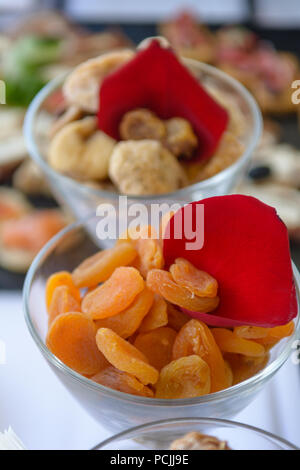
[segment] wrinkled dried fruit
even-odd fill
[[[216,280],[211,276],[207,273],[196,268],[188,261],[183,258],[177,258],[174,264],[171,265],[169,269],[172,276],[175,282],[181,286],[187,289],[196,295],[200,297],[216,297],[218,288],[218,284]]]
[[[189,398],[201,396],[210,393],[211,384],[210,377],[210,369],[206,362],[196,355],[190,355],[192,356],[183,357],[173,361],[164,367],[161,371],[156,387],[155,398],[172,399]]]
[[[150,364],[158,370],[160,370],[172,360],[172,352],[173,344],[175,340],[176,336],[176,332],[170,328],[166,327],[162,327],[149,332],[143,334],[139,334],[135,340],[134,346],[146,356]]]
[[[112,248],[101,251],[86,259],[73,271],[72,276],[74,283],[77,287],[92,287],[107,280],[112,274],[117,267],[130,265],[137,255],[136,251],[133,245],[130,241],[123,240],[122,243],[118,243]]]
[[[168,324],[167,303],[162,297],[155,295],[153,304],[148,313],[143,320],[139,329],[140,332],[144,333],[164,326]]]
[[[79,302],[81,302],[81,297],[79,289],[74,285],[72,277],[70,273],[66,271],[62,271],[52,274],[47,281],[46,288],[46,303],[47,309],[49,309],[54,291],[58,286],[67,286],[69,289],[72,296]]]
[[[260,371],[265,368],[269,360],[269,353],[262,355],[264,356],[254,358],[241,355],[237,354],[225,354],[226,360],[230,365],[233,375],[233,381],[232,385],[235,385],[248,379],[256,374]]]
[[[224,360],[220,350],[210,330],[205,323],[196,320],[191,320],[185,324],[179,332],[175,340],[173,348],[173,359],[191,355],[194,354],[198,355],[209,365],[211,372],[211,393],[216,392],[228,387],[228,382]]]
[[[161,140],[166,134],[166,128],[164,122],[160,119],[152,112],[148,109],[139,108],[139,109],[132,110],[125,113],[121,120],[119,129],[121,140],[141,140],[146,139]]]
[[[194,153],[198,146],[198,140],[189,121],[185,119],[178,117],[173,118],[169,119],[165,122],[167,135],[163,143],[175,156],[184,158],[188,159],[192,158]]]
[[[191,311],[200,312],[209,312],[213,310],[218,306],[219,298],[198,297],[193,294],[187,289],[175,283],[170,273],[166,271],[158,269],[154,269],[149,272],[147,278],[147,285],[149,289],[165,298],[168,301]]]
[[[233,373],[230,365],[228,361],[225,360],[224,362],[225,364],[225,371],[228,384],[227,386],[228,388],[232,386],[233,384]]]
[[[226,441],[222,441],[215,437],[199,433],[194,431],[188,433],[182,437],[173,441],[171,445],[170,450],[189,450],[212,451],[218,451],[231,450],[228,445]]]
[[[49,326],[52,322],[58,315],[70,312],[80,312],[81,308],[80,303],[72,296],[70,288],[66,285],[62,285],[55,288],[53,293],[52,298],[48,311],[48,320]]]
[[[294,331],[295,327],[294,322],[292,321],[285,325],[267,329],[267,335],[263,337],[259,338],[256,338],[255,341],[263,345],[270,346],[272,347],[274,345],[279,341],[284,338],[292,335]]]
[[[134,267],[117,267],[109,279],[97,288],[85,296],[82,303],[82,311],[95,320],[106,318],[117,314],[124,310],[133,302],[135,298],[144,288],[145,284],[139,272]]]
[[[179,309],[170,303],[168,301],[167,305],[168,321],[168,326],[172,328],[178,332],[190,319],[190,317],[188,316]]]
[[[221,351],[229,353],[235,353],[253,357],[260,357],[265,354],[265,350],[263,346],[253,341],[238,337],[231,331],[227,329],[223,328],[212,328],[211,331],[214,337],[216,342],[221,350]]]
[[[134,265],[141,273],[145,279],[150,270],[156,268],[163,268],[164,262],[162,253],[162,249],[159,242],[157,234],[155,230],[152,226],[142,226],[138,232],[135,232],[135,236],[137,237],[133,242],[136,250],[138,254],[138,257],[135,262]]]
[[[101,371],[95,375],[90,379],[102,385],[124,393],[147,397],[153,397],[153,393],[151,389],[138,381],[134,376],[127,373],[119,370],[111,366],[109,366]]]
[[[65,364],[72,369],[81,374],[89,376],[94,375],[102,369],[107,366],[107,362],[97,347],[95,337],[96,330],[92,321],[81,313],[68,313],[60,315],[54,319],[49,329],[47,336],[46,343],[49,350]]]
[[[246,339],[260,339],[266,337],[268,333],[268,328],[257,327],[253,326],[238,326],[240,327],[235,327],[233,331],[236,336]]]
[[[148,359],[135,347],[111,330],[106,328],[101,328],[97,331],[96,338],[97,346],[109,362],[118,369],[133,375],[141,382],[145,385],[150,384],[154,384],[157,382],[159,374],[157,370],[148,363]]]
[[[139,293],[133,302],[128,308],[116,315],[100,320],[96,320],[95,322],[97,329],[102,328],[109,328],[123,338],[127,338],[134,334],[139,327],[144,318],[148,313],[152,305],[154,295],[149,289],[145,288],[141,293]]]

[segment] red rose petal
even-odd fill
[[[141,107],[150,109],[163,119],[174,117],[183,117],[191,123],[198,137],[199,145],[195,159],[211,157],[228,123],[228,114],[201,86],[185,67],[180,62],[172,51],[161,47],[157,41],[153,40],[147,48],[138,52],[134,58],[106,77],[100,88],[100,103],[98,117],[98,125],[105,133],[118,140],[119,136],[119,124],[124,114],[130,110]]]
[[[289,323],[297,314],[297,302],[290,255],[287,229],[273,208],[252,197],[240,195],[232,195],[209,198],[189,204],[176,213],[169,223],[171,238],[164,238],[164,255],[167,267],[178,257],[184,257],[201,270],[206,271],[217,279],[219,286],[220,306],[211,314],[187,312],[190,316],[200,319],[213,326],[223,326],[252,325],[264,327],[273,327]],[[183,227],[184,219],[190,219],[190,209],[195,220],[197,204],[204,204],[204,246],[196,251],[186,249],[186,243],[191,241],[184,236],[180,239],[174,238],[174,226]],[[201,230],[198,222],[197,231]]]

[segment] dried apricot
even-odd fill
[[[144,385],[140,382],[132,375],[117,369],[112,366],[109,366],[101,371],[95,375],[90,379],[102,385],[124,393],[147,397],[153,397],[153,391],[148,387]]]
[[[225,371],[228,383],[228,388],[232,386],[233,384],[233,373],[230,365],[228,361],[225,360],[224,362],[225,364]]]
[[[133,245],[129,240],[127,241],[123,240],[122,243],[118,243],[112,248],[101,251],[86,259],[73,271],[72,276],[74,283],[77,287],[92,287],[107,280],[112,274],[117,267],[129,265],[134,260],[137,255],[137,253]]]
[[[172,399],[189,398],[201,396],[210,393],[211,386],[210,373],[210,369],[206,362],[196,355],[190,355],[192,356],[183,357],[173,361],[164,367],[161,371],[156,387],[155,398]]]
[[[172,352],[173,344],[175,340],[176,336],[176,332],[170,328],[166,327],[162,327],[143,334],[139,334],[135,340],[134,346],[146,356],[150,364],[158,370],[160,370],[172,360]]]
[[[109,328],[111,329],[120,336],[125,339],[133,335],[140,325],[144,318],[147,314],[152,305],[154,295],[149,289],[145,288],[141,293],[139,293],[133,302],[128,308],[116,315],[100,320],[96,320],[95,322],[97,329],[102,328]]]
[[[96,329],[92,321],[87,317],[81,313],[69,313],[60,315],[54,319],[50,327],[47,335],[46,344],[50,351],[69,367],[83,375],[92,376],[108,365],[104,357],[98,349],[95,338]]]
[[[233,331],[236,336],[246,339],[260,339],[266,337],[268,333],[268,328],[265,328],[253,326],[237,326],[239,327],[235,327]]]
[[[80,312],[81,308],[80,304],[72,295],[68,286],[63,285],[55,288],[53,293],[52,298],[48,311],[48,320],[49,326],[55,318],[59,315],[64,313],[73,312]]]
[[[168,302],[167,304],[168,320],[168,326],[172,328],[178,332],[190,319],[190,317],[185,314],[180,310],[176,307]]]
[[[133,302],[135,298],[144,288],[145,284],[139,272],[134,267],[117,267],[110,278],[97,288],[85,296],[82,303],[82,311],[95,320],[106,318],[117,314],[124,310]]]
[[[134,265],[141,273],[144,278],[146,278],[147,274],[151,269],[158,268],[158,269],[163,268],[164,264],[162,249],[159,242],[157,234],[155,230],[152,226],[144,226],[135,234],[139,236],[134,242],[135,249],[137,249],[138,257]]]
[[[153,304],[150,309],[150,310],[143,320],[140,326],[139,331],[144,333],[157,328],[165,326],[168,323],[167,304],[165,300],[162,297],[155,295]]]
[[[294,332],[295,326],[293,320],[285,325],[271,328],[266,328],[267,332],[266,336],[260,338],[256,338],[255,341],[263,345],[270,346],[274,346],[277,342],[285,337],[291,336]]]
[[[232,385],[235,385],[248,379],[259,372],[261,370],[267,365],[269,359],[269,355],[268,353],[256,358],[244,356],[237,354],[227,353],[229,354],[225,354],[226,361],[228,362],[231,368],[233,375],[233,381]]]
[[[166,271],[158,269],[152,269],[147,276],[147,285],[149,289],[165,298],[169,302],[192,311],[199,312],[209,312],[215,309],[218,305],[219,301],[219,297],[212,298],[195,296],[194,294],[184,287],[182,287],[175,283],[170,273]]]
[[[173,348],[173,359],[174,359],[195,354],[200,356],[209,366],[211,371],[211,393],[216,392],[228,387],[228,382],[224,360],[220,350],[210,330],[207,325],[200,321],[192,319],[182,327],[175,340]]]
[[[118,369],[133,375],[141,382],[145,385],[149,384],[153,384],[157,382],[159,374],[157,370],[148,363],[148,359],[136,348],[118,335],[110,329],[106,328],[101,328],[97,331],[96,338],[97,346],[109,362]]]
[[[67,286],[69,289],[72,296],[79,302],[81,302],[81,297],[79,289],[74,285],[72,277],[70,273],[66,271],[60,271],[50,276],[47,282],[46,287],[46,304],[48,309],[51,303],[53,294],[56,287],[61,286]]]
[[[258,357],[265,355],[265,350],[263,346],[253,341],[238,337],[231,331],[225,328],[212,328],[211,331],[215,339],[215,340],[222,352],[242,354],[247,356]]]
[[[193,264],[186,260],[182,258],[177,258],[174,264],[171,265],[169,269],[172,276],[175,282],[179,285],[187,289],[196,295],[200,297],[216,297],[218,288],[218,284],[216,280],[211,276],[207,273],[196,268]]]

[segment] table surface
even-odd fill
[[[29,450],[41,450],[64,449],[68,450],[79,449],[89,449],[97,443],[108,437],[109,433],[98,424],[79,405],[58,380],[46,363],[30,336],[23,317],[21,293],[6,293],[2,291],[0,295],[0,342],[4,342],[6,353],[6,361],[0,365],[0,431],[4,431],[10,424]],[[242,412],[234,420],[256,426],[280,436],[300,447],[300,409],[299,405],[300,389],[300,366],[295,365],[290,358],[286,363],[255,400]]]

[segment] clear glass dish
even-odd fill
[[[109,438],[94,447],[92,450],[168,450],[172,442],[189,432],[194,431],[213,436],[223,441],[226,441],[232,450],[299,450],[296,446],[285,440],[261,429],[244,424],[227,420],[207,418],[184,418],[167,420],[163,420],[132,428]]]
[[[216,68],[191,59],[183,59],[192,72],[202,83],[206,82],[221,90],[231,94],[236,103],[245,118],[245,128],[240,140],[245,149],[243,155],[232,165],[210,178],[172,193],[156,196],[155,195],[147,197],[148,202],[157,203],[169,199],[189,202],[216,195],[228,194],[244,175],[248,168],[251,156],[257,144],[261,134],[262,122],[260,111],[254,99],[244,87],[237,81]],[[27,112],[24,127],[24,132],[29,154],[42,170],[58,201],[66,204],[77,219],[84,217],[89,214],[101,203],[115,203],[119,195],[114,192],[97,189],[63,175],[53,170],[47,162],[45,151],[45,140],[37,136],[37,125],[43,104],[47,98],[63,84],[63,77],[52,81],[40,91],[32,102]],[[130,202],[138,202],[146,197],[130,196]]]
[[[299,314],[295,322],[296,327],[293,335],[278,344],[272,349],[269,364],[256,375],[245,381],[226,390],[200,397],[185,399],[168,400],[139,397],[119,392],[105,387],[91,381],[75,372],[64,364],[47,349],[45,342],[48,320],[45,305],[45,287],[47,279],[52,273],[61,270],[67,270],[71,271],[84,259],[107,245],[95,236],[95,227],[102,218],[93,216],[66,228],[52,239],[41,251],[35,259],[27,275],[24,286],[24,311],[27,325],[34,340],[47,362],[59,379],[69,391],[88,412],[102,425],[110,431],[114,433],[154,420],[197,416],[219,418],[229,418],[234,416],[248,405],[269,380],[280,368],[290,356],[294,341],[300,337]],[[299,310],[299,296],[300,278],[297,270],[294,266],[294,275],[298,299],[298,312]]]

